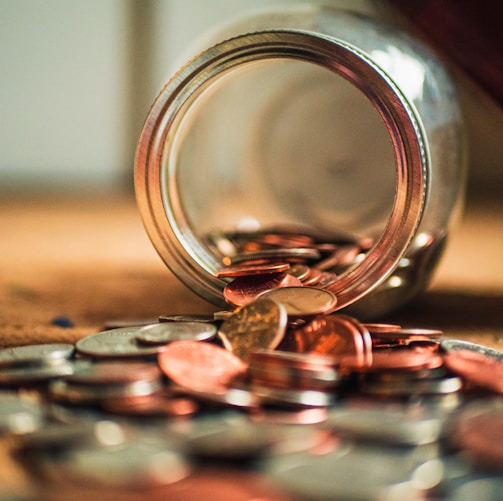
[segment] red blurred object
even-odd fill
[[[426,40],[456,64],[488,94],[492,97],[499,106],[503,108],[503,32],[501,18],[501,3],[496,0],[389,0],[394,9],[404,15],[409,22],[423,35]]]

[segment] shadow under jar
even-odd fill
[[[326,287],[338,297],[337,308],[372,319],[399,306],[426,287],[444,247],[445,241],[462,201],[465,180],[464,149],[460,114],[454,86],[442,63],[432,52],[404,33],[362,15],[326,7],[309,5],[249,15],[214,32],[211,42],[171,78],[152,105],[139,140],[135,169],[135,190],[142,219],[155,248],[173,273],[196,293],[218,306],[225,305],[222,292],[228,280],[217,277],[217,270],[239,250],[239,244],[256,242],[252,235],[305,235],[320,249],[360,246],[350,262],[337,269],[337,279]]]

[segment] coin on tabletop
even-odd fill
[[[196,341],[175,341],[165,346],[165,350],[159,354],[158,360],[161,370],[176,384],[196,391],[225,392],[229,383],[236,377],[244,374],[248,367],[240,358],[223,348],[209,343]]]
[[[0,350],[0,368],[34,364],[38,365],[55,363],[69,359],[72,355],[74,351],[74,345],[65,343],[47,343],[45,344],[40,344],[11,347]]]
[[[288,319],[285,307],[271,300],[264,299],[255,301],[237,310],[233,315],[223,322],[218,331],[218,335],[226,348],[240,358],[246,360],[251,352],[258,349],[275,349],[281,341],[284,335]]]
[[[315,287],[294,286],[290,286],[267,291],[260,295],[260,298],[265,298],[273,300],[284,305],[289,316],[294,317],[299,317],[312,316],[333,311],[337,303],[337,299],[335,295],[327,290],[322,290]]]
[[[217,329],[214,324],[205,322],[177,322],[171,321],[145,326],[136,333],[136,340],[143,344],[165,344],[174,341],[187,340],[202,341],[211,339],[216,335]]]
[[[113,329],[90,335],[80,339],[75,345],[78,352],[93,357],[108,358],[117,358],[138,357],[155,355],[163,349],[164,345],[147,346],[137,342],[136,337],[139,331],[145,327],[139,326],[128,327]]]

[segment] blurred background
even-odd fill
[[[149,106],[190,45],[204,30],[256,8],[294,2],[275,0],[0,0],[0,191],[6,193],[42,191],[105,191],[117,189],[132,192],[132,173],[136,143]],[[449,35],[449,25],[443,17],[450,7],[452,16],[459,21],[450,39],[464,45],[460,52],[494,67],[494,75],[501,74],[501,38],[492,40],[491,24],[496,19],[487,0],[476,2],[480,20],[463,9],[472,1],[446,1],[436,3],[429,1],[404,2],[360,0],[329,0],[332,4],[381,15],[385,8],[399,6],[392,12],[415,30],[427,21],[431,34],[436,30]],[[476,194],[503,188],[502,150],[503,134],[503,112],[497,96],[478,81],[477,73],[462,71],[463,61],[454,61],[451,56],[450,60],[460,88],[461,100],[467,124],[470,152],[469,193]],[[454,53],[442,40],[429,37],[447,55]],[[446,7],[439,17],[439,3]],[[467,19],[473,19],[473,26],[467,25]]]

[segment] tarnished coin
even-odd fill
[[[295,317],[301,317],[312,316],[324,313],[329,313],[335,309],[337,302],[336,296],[328,290],[324,290],[313,287],[294,286],[273,289],[264,292],[258,296],[262,299],[266,298],[270,299],[285,306],[288,316]]]
[[[261,275],[245,277],[238,277],[224,287],[223,293],[224,299],[230,304],[236,306],[243,306],[252,302],[257,299],[259,295],[269,290],[291,286],[302,286],[302,282],[290,274],[284,273],[275,273],[273,274]]]
[[[211,323],[187,321],[188,322],[166,322],[145,326],[136,333],[136,339],[143,344],[165,344],[173,341],[188,340],[200,341],[212,339],[216,334],[217,330],[217,326]]]
[[[0,368],[27,365],[38,365],[56,363],[71,358],[74,351],[74,345],[65,343],[47,343],[6,348],[0,350]]]
[[[281,305],[273,301],[265,299],[259,299],[237,310],[233,315],[223,322],[218,331],[218,335],[227,349],[243,360],[247,360],[250,352],[259,349],[273,349],[277,347],[283,338],[288,320],[285,308]]]
[[[162,371],[174,382],[183,387],[197,391],[206,391],[216,393],[225,393],[228,384],[235,378],[244,374],[248,366],[237,356],[223,348],[205,342],[189,341],[176,341],[167,345],[166,350],[159,354],[158,360]]]
[[[149,346],[138,343],[136,336],[143,326],[134,326],[132,327],[118,328],[97,333],[80,339],[75,345],[78,352],[92,357],[103,358],[122,358],[152,356],[156,355],[163,350],[165,345],[161,345]]]

